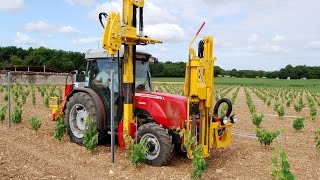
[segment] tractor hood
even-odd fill
[[[135,96],[135,108],[143,109],[149,113],[157,123],[165,127],[170,128],[183,128],[183,124],[187,117],[187,97],[183,96],[163,93],[154,92],[136,91]]]

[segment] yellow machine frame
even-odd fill
[[[212,36],[205,36],[202,40],[204,44],[204,51],[202,59],[196,55],[195,50],[191,47],[204,24],[203,24],[197,34],[193,38],[189,46],[189,60],[186,65],[186,71],[184,91],[184,95],[188,97],[188,104],[186,126],[184,137],[191,132],[192,136],[196,138],[196,143],[202,147],[202,155],[206,157],[210,156],[210,149],[215,148],[227,147],[231,142],[231,122],[229,122],[224,126],[219,122],[213,122],[213,114],[214,80],[214,63],[216,59],[213,54],[214,45]],[[192,149],[188,149],[188,157],[192,159]],[[223,130],[222,136],[218,134],[219,130]],[[186,144],[186,139],[184,138],[184,144]]]
[[[186,121],[186,131],[190,131],[197,140],[197,144],[201,145],[204,157],[210,156],[210,149],[224,147],[229,145],[231,141],[231,124],[229,121],[226,125],[222,126],[220,122],[213,122],[213,118],[212,114],[213,110],[213,98],[214,66],[214,62],[216,59],[213,54],[214,45],[212,36],[207,36],[203,38],[204,46],[204,56],[200,59],[191,47],[200,30],[193,38],[189,48],[189,61],[186,66],[186,71],[184,93],[188,98],[188,117]],[[136,9],[142,9],[144,5],[144,0],[123,0],[123,11],[122,24],[120,21],[120,14],[115,12],[109,13],[106,26],[104,29],[102,41],[102,46],[109,54],[114,55],[121,49],[122,45],[124,45],[124,68],[123,81],[126,92],[124,103],[124,132],[130,134],[130,124],[134,123],[133,110],[134,88],[132,88],[134,80],[134,62],[135,46],[140,43],[149,44],[161,43],[161,41],[155,40],[145,36],[141,36],[137,35],[136,20]],[[188,157],[192,159],[192,150],[188,150]],[[223,134],[219,135],[219,130],[224,130]],[[193,111],[196,106],[197,112]]]
[[[124,126],[124,132],[130,134],[130,124],[134,123],[133,110],[134,88],[132,88],[134,80],[133,63],[133,57],[135,53],[135,46],[140,43],[149,44],[161,43],[161,41],[151,39],[145,36],[138,36],[137,34],[136,21],[135,12],[138,8],[142,9],[144,5],[144,0],[123,0],[123,11],[122,24],[120,21],[120,14],[115,12],[109,13],[106,26],[104,30],[102,41],[102,46],[109,54],[114,55],[120,50],[123,43],[124,47],[124,70],[123,79],[124,87],[126,90],[126,95],[124,101],[124,120],[123,118]]]

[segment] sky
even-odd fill
[[[207,22],[198,37],[197,42],[206,35],[214,35],[215,43],[214,53],[217,58],[215,64],[227,70],[236,69],[247,69],[273,71],[284,67],[289,64],[294,65],[320,66],[320,21],[319,0],[269,0],[265,1],[259,0],[155,0],[145,0],[144,13],[144,23],[145,29],[144,34],[154,39],[163,40],[162,44],[139,46],[138,50],[149,52],[163,62],[168,61],[179,62],[188,60],[188,47],[192,38],[202,23]],[[98,13],[103,12],[122,12],[122,0],[0,0],[0,46],[16,46],[24,48],[44,46],[48,48],[82,52],[101,47],[101,42],[103,30],[98,19]],[[193,47],[197,49],[196,42]]]

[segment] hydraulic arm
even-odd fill
[[[134,88],[135,90],[134,80],[135,66],[134,68],[136,53],[136,45],[143,44],[150,44],[161,43],[161,41],[151,39],[147,36],[143,36],[143,12],[144,0],[123,0],[123,9],[122,24],[120,21],[120,14],[115,12],[109,13],[107,21],[107,24],[104,28],[104,30],[102,42],[102,46],[109,54],[114,55],[121,49],[122,45],[124,45],[124,51],[123,74],[123,85],[125,93],[124,95],[123,118],[123,123],[124,132],[127,132],[130,136],[134,132],[130,132],[130,128],[134,122],[133,114],[133,110]],[[137,35],[137,19],[139,20],[139,35]],[[137,12],[139,12],[139,19],[137,16]]]

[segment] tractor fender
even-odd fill
[[[137,104],[136,102],[135,108],[137,108],[143,110],[149,114],[157,123],[162,125],[165,127],[170,127],[170,123],[168,119],[166,114],[160,105],[155,101],[151,99],[147,99],[146,101],[147,101],[145,105],[141,104],[141,103],[139,100]]]
[[[78,92],[84,92],[88,94],[92,97],[94,101],[98,111],[103,113],[97,113],[98,115],[98,119],[100,120],[97,125],[97,127],[99,130],[103,130],[106,129],[107,122],[106,115],[106,110],[105,110],[103,102],[100,96],[93,90],[89,88],[73,88],[73,89],[69,95],[68,94],[67,100],[74,94]],[[64,109],[63,110],[64,112]]]

